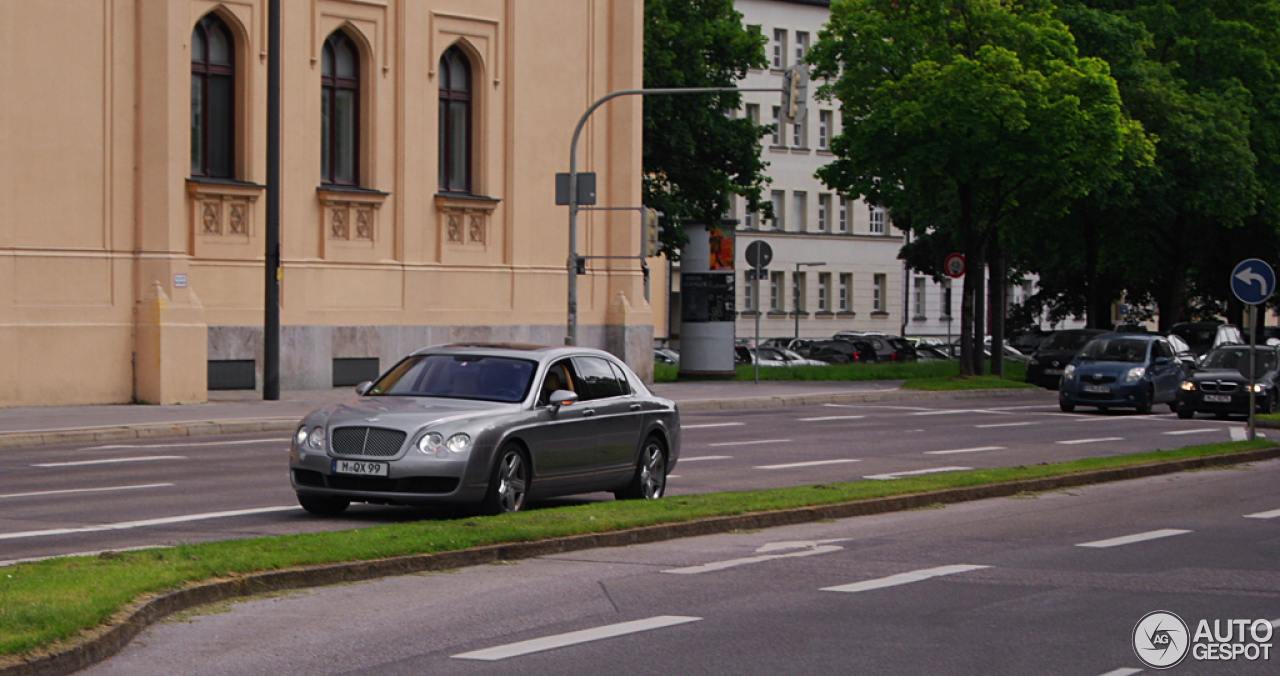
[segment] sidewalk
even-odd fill
[[[0,448],[108,441],[159,437],[236,434],[270,431],[292,431],[299,420],[311,410],[355,398],[353,387],[328,390],[282,392],[280,401],[263,401],[260,392],[248,391],[210,392],[210,402],[201,404],[162,406],[124,404],[87,406],[0,408]],[[885,401],[955,399],[982,397],[1024,397],[1044,392],[1040,390],[980,390],[957,392],[923,392],[899,389],[902,381],[840,382],[768,381],[757,384],[748,382],[691,382],[655,384],[652,389],[657,395],[677,401],[682,412],[745,410],[790,406]]]

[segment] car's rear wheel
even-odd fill
[[[1147,415],[1152,413],[1154,396],[1154,388],[1148,387],[1143,396],[1144,397],[1137,402],[1136,409],[1137,413],[1143,415]]]
[[[1060,401],[1060,411],[1069,413],[1074,412],[1075,408],[1074,404],[1067,403],[1066,401]]]
[[[530,470],[522,450],[517,444],[509,443],[500,450],[498,461],[493,469],[488,490],[482,504],[482,512],[493,515],[517,512],[523,510],[529,482]]]
[[[639,499],[658,499],[664,495],[667,475],[665,451],[660,440],[655,436],[650,436],[645,442],[632,479],[626,488],[615,492],[615,497],[620,500]]]
[[[309,513],[322,516],[337,516],[344,512],[351,503],[347,500],[310,495],[297,494],[297,498],[300,505]]]

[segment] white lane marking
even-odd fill
[[[1244,518],[1269,519],[1280,517],[1280,509],[1244,515]]]
[[[64,432],[102,430],[103,426],[78,426],[76,427],[68,427],[8,430],[15,433],[30,433],[34,434]],[[174,426],[194,423],[199,424],[207,424],[217,422],[206,419],[195,419],[191,420],[163,421],[143,424],[152,425]],[[296,416],[287,416],[283,417],[252,417],[236,422],[270,422],[291,420],[296,421],[301,419]]]
[[[983,565],[951,565],[908,572],[877,579],[837,586],[821,588],[822,591],[828,591],[854,593],[917,582],[937,577],[951,575],[991,567]]]
[[[1216,432],[1220,432],[1221,428],[1203,428],[1199,429],[1180,430],[1164,432],[1163,435],[1175,435],[1177,436],[1194,434]]]
[[[791,442],[793,440],[787,439],[773,439],[771,440],[741,441],[739,442],[729,442],[711,443],[706,445],[712,447],[737,446],[749,445],[770,444]]]
[[[746,424],[742,422],[728,422],[724,423],[713,423],[689,425],[682,425],[680,428],[686,430],[691,429],[714,428],[725,427],[742,426]]]
[[[1010,406],[998,407],[989,407],[989,410],[998,411],[1009,411],[1044,408],[1046,406],[1042,404],[1033,404],[1031,405]]]
[[[679,616],[656,616],[645,619],[620,623],[531,640],[455,655],[451,658],[488,661],[496,661],[543,651],[594,641],[698,621],[703,618]]]
[[[1075,445],[1116,441],[1123,441],[1124,437],[1105,437],[1101,438],[1093,438],[1069,440],[1057,441],[1056,444],[1063,445]]]
[[[277,442],[287,443],[291,438],[272,437],[265,439],[245,440],[214,442],[182,443],[159,444],[153,445],[136,444],[124,445],[111,445],[87,447],[76,449],[82,451],[138,449],[182,448],[212,446],[224,446],[258,444]]]
[[[0,567],[8,567],[23,563],[42,561],[55,558],[74,557],[95,557],[100,555],[105,552],[130,552],[166,548],[166,545],[144,545],[140,546],[120,548],[63,554],[51,555],[10,560],[0,561]]]
[[[904,477],[924,475],[928,474],[971,470],[971,467],[964,467],[954,466],[952,467],[943,467],[918,470],[864,476],[863,479],[876,480],[889,480]]]
[[[894,405],[878,405],[868,404],[854,405],[827,403],[822,406],[836,408],[860,408],[883,409],[919,411],[932,411],[933,409],[926,407],[900,406]]]
[[[956,414],[975,413],[980,414],[1003,415],[1012,415],[1012,413],[987,409],[947,409],[945,410],[935,410],[913,413],[910,415],[917,416],[950,415]]]
[[[984,447],[978,447],[958,449],[924,452],[924,454],[931,455],[943,455],[958,454],[980,452],[1000,450],[1007,450],[1007,447],[997,446],[986,446]]]
[[[1026,422],[1018,422],[1008,423],[988,424],[976,425],[973,427],[980,429],[1014,427],[1038,425],[1040,422],[1031,421]]]
[[[106,492],[143,489],[174,486],[170,483],[157,483],[153,484],[109,487],[103,487],[80,489],[69,489],[9,494],[0,495],[0,499],[11,498],[37,497],[81,493],[102,492]]]
[[[131,529],[211,519],[299,510],[299,506],[278,506],[272,507],[216,512],[105,524],[100,525],[7,533],[0,533],[0,540],[7,540],[59,535]]]
[[[1275,619],[1270,622],[1270,623],[1273,627],[1274,628],[1280,628],[1280,619]]]
[[[804,418],[798,419],[798,421],[808,422],[813,421],[851,420],[863,419],[866,416],[858,415],[850,415],[848,416],[828,416]]]
[[[161,460],[186,460],[187,456],[146,456],[144,457],[139,457],[108,459],[63,462],[35,464],[31,465],[33,467],[50,468],[109,464],[139,462]]]
[[[765,553],[795,549],[800,549],[813,548],[834,543],[850,541],[850,538],[842,538],[838,539],[830,539],[815,541],[780,541],[767,543],[757,548],[755,553]]]
[[[668,474],[667,479],[677,479],[682,477],[679,475],[669,475]]]
[[[719,571],[739,566],[748,565],[779,559],[805,557],[843,550],[843,547],[836,545],[820,545],[816,543],[804,543],[812,546],[800,551],[795,551],[779,554],[764,554],[752,557],[748,557],[660,571],[669,574],[696,574]]]
[[[721,455],[712,455],[708,456],[700,456],[688,457],[686,456],[680,457],[678,461],[682,463],[687,462],[691,462],[711,460],[716,460],[731,459],[733,456]]]
[[[754,469],[763,469],[767,470],[796,468],[849,463],[860,462],[860,459],[837,459],[835,460],[813,461],[761,466],[755,466]]]
[[[1100,548],[1106,548],[1159,539],[1190,533],[1190,530],[1176,529],[1163,529],[1103,540],[1076,544],[1077,547]]]
[[[1143,669],[1131,668],[1119,668],[1102,674],[1101,676],[1133,676],[1131,675],[1142,673]]]
[[[1247,439],[1248,435],[1246,429],[1242,427],[1231,427],[1229,432],[1232,441],[1243,441]]]

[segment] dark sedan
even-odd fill
[[[1077,352],[1092,338],[1105,332],[1100,330],[1084,329],[1059,330],[1044,341],[1032,355],[1026,366],[1025,381],[1052,390],[1058,389],[1062,374]]]
[[[291,482],[301,505],[312,514],[340,514],[352,502],[399,505],[450,504],[478,505],[487,513],[515,512],[525,507],[526,499],[611,490],[620,499],[657,499],[664,494],[667,474],[680,456],[680,418],[674,402],[654,396],[628,367],[606,352],[585,348],[498,344],[429,347],[405,358],[375,382],[360,384],[356,401],[313,411],[302,420],[290,448]]]
[[[1200,368],[1182,382],[1178,395],[1177,415],[1185,420],[1191,418],[1198,412],[1207,412],[1223,418],[1230,414],[1248,415],[1249,410],[1249,393],[1250,351],[1247,346],[1216,348],[1207,354]],[[1274,413],[1279,405],[1277,388],[1277,348],[1269,346],[1258,346],[1256,355],[1257,363],[1254,397],[1257,412]]]

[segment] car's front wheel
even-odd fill
[[[615,492],[615,497],[620,500],[637,499],[657,499],[663,497],[667,477],[665,452],[659,438],[651,436],[646,440],[630,484],[622,490]]]
[[[1075,408],[1075,404],[1068,403],[1064,400],[1060,402],[1060,411],[1068,413],[1074,412]]]
[[[297,497],[299,504],[309,513],[322,516],[337,516],[344,512],[349,506],[350,501],[337,498],[330,498],[318,496],[298,494]]]
[[[500,451],[498,461],[494,467],[487,493],[482,503],[482,509],[485,513],[493,515],[517,512],[523,509],[529,483],[530,469],[521,450],[517,444],[508,444]]]
[[[1175,409],[1177,416],[1181,419],[1192,419],[1195,414],[1195,410],[1193,408],[1184,405]]]

